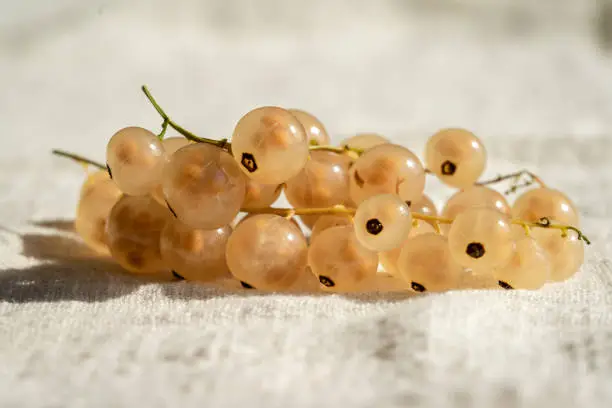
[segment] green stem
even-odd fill
[[[205,143],[214,145],[218,147],[228,149],[231,147],[227,140],[228,139],[217,140],[200,137],[187,130],[173,121],[165,112],[157,102],[150,92],[147,86],[143,85],[141,88],[144,94],[160,116],[164,119],[164,123],[168,125],[189,140],[200,143]]]
[[[170,122],[166,119],[165,118],[162,124],[162,129],[160,133],[157,136],[160,141],[164,139],[169,123]]]
[[[76,154],[57,149],[52,150],[52,154],[63,157],[69,158],[77,162],[84,164],[88,164],[96,167],[103,170],[106,170],[106,165]]]
[[[495,178],[475,183],[475,185],[484,186],[497,183],[508,180],[513,180],[514,182],[512,186],[506,193],[507,194],[514,192],[520,188],[529,186],[535,183],[539,184],[540,187],[545,188],[547,187],[543,180],[532,172],[525,169],[509,174],[497,176]],[[523,176],[528,176],[530,180],[528,180],[522,184],[519,184],[519,179]]]

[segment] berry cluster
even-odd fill
[[[488,158],[481,140],[464,129],[445,129],[435,134],[426,142],[425,167],[414,153],[376,134],[361,134],[345,140],[339,147],[329,146],[329,137],[320,121],[306,112],[272,107],[255,108],[237,121],[231,141],[199,138],[170,119],[144,86],[143,90],[164,121],[159,135],[135,126],[119,130],[108,142],[104,169],[89,176],[82,187],[75,228],[88,246],[100,253],[110,255],[128,271],[140,274],[172,273],[179,278],[210,283],[232,278],[246,287],[275,291],[307,289],[345,292],[379,290],[382,277],[392,278],[388,290],[441,291],[456,289],[466,274],[486,276],[503,288],[537,289],[548,281],[562,281],[573,275],[583,262],[585,236],[576,228],[580,218],[573,203],[563,193],[547,187],[539,178],[526,171],[478,183]],[[424,191],[427,172],[458,190],[439,213]],[[487,185],[510,179],[515,181],[511,191],[517,190],[522,176],[538,186],[519,196],[511,207],[504,196]],[[283,190],[292,208],[271,208]],[[295,220],[296,216],[311,230],[309,240]],[[185,137],[164,137],[169,126]],[[91,164],[96,163],[62,151],[55,152]]]

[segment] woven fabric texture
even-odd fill
[[[47,15],[30,17],[15,5],[13,18],[0,21],[0,134],[0,407],[400,407],[609,407],[612,403],[612,209],[612,137],[607,133],[612,125],[612,66],[580,23],[575,28],[560,16],[568,31],[553,34],[554,23],[526,38],[468,22],[395,11],[390,1],[376,7],[357,2],[365,10],[342,16],[340,7],[321,2],[301,23],[299,12],[276,26],[266,25],[266,18],[244,21],[245,31],[237,32],[223,25],[221,2],[204,2],[215,18],[201,18],[194,1],[182,7],[160,2],[98,3],[98,8],[76,8],[53,23]],[[109,260],[91,260],[70,229],[83,172],[75,164],[48,155],[52,147],[65,148],[100,160],[107,138],[118,128],[131,124],[157,129],[160,122],[137,88],[146,82],[175,120],[207,137],[227,136],[240,115],[258,105],[296,106],[319,114],[337,141],[354,131],[376,130],[420,153],[428,134],[444,125],[466,126],[481,135],[491,155],[487,176],[527,167],[574,199],[583,216],[582,227],[594,244],[587,248],[584,267],[572,280],[533,292],[493,290],[452,292],[425,296],[368,294],[351,296],[266,294],[218,289],[181,282],[146,282],[122,273]],[[434,181],[428,187],[439,206],[450,192]],[[58,10],[71,2],[55,2]]]

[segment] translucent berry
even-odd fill
[[[371,287],[370,291],[383,292],[409,292],[411,289],[410,284],[403,279],[399,274],[395,276],[391,274],[383,272],[378,272],[372,280],[372,282],[367,286]]]
[[[247,220],[261,214],[255,213],[247,213],[244,217],[235,220],[234,225],[234,229],[241,223]],[[292,223],[302,234],[303,235],[305,239],[305,236],[300,225],[297,220],[296,217],[283,217]]]
[[[503,267],[510,261],[514,248],[514,242],[512,236],[512,231],[509,217],[496,210],[485,208],[476,208],[467,210],[459,214],[454,220],[449,231],[448,238],[451,253],[456,262],[462,266],[471,269],[477,273],[491,273],[493,269]]]
[[[181,136],[177,137],[168,137],[163,139],[161,143],[167,156],[169,157],[181,148],[186,146],[192,142],[184,137]]]
[[[348,293],[361,293],[384,292],[386,293],[391,292],[409,292],[410,290],[409,284],[403,280],[403,278],[393,276],[385,272],[379,272],[369,276],[358,284],[354,286],[343,288],[343,290],[336,290],[337,292]],[[323,291],[331,291],[327,290],[323,289]]]
[[[417,292],[438,292],[456,289],[464,269],[453,259],[446,237],[435,233],[424,233],[408,239],[404,244],[397,262],[400,275],[404,280],[410,284],[411,289]]]
[[[420,221],[415,225],[413,225],[407,238],[396,248],[386,251],[379,252],[379,261],[383,268],[386,272],[395,276],[400,276],[397,267],[397,261],[402,249],[408,240],[415,236],[426,233],[434,233],[436,232],[434,228],[429,222]]]
[[[485,170],[487,155],[483,144],[477,137],[467,130],[459,129],[444,129],[433,135],[428,141],[426,147],[425,160],[427,168],[433,172],[441,181],[451,186],[459,188],[465,188],[474,184]]]
[[[191,143],[189,140],[183,137],[171,137],[162,139],[162,145],[168,159],[178,150],[183,147]],[[151,191],[151,195],[161,206],[166,206],[166,200],[163,191],[162,181],[160,178],[158,185]]]
[[[283,189],[283,184],[276,185],[262,184],[250,178],[246,178],[245,191],[245,195],[242,207],[243,210],[261,209],[270,207],[279,197]]]
[[[230,224],[239,211],[245,195],[245,179],[235,162],[229,154],[218,148],[207,144],[199,143],[189,145],[180,149],[174,153],[165,168],[163,180],[164,195],[170,209],[177,218],[190,227],[198,229],[215,229]]]
[[[407,204],[400,199],[397,195],[389,194],[382,194],[368,198],[359,205],[353,220],[357,239],[367,248],[374,251],[387,251],[400,246],[402,242],[406,239],[412,226],[412,218],[410,210]]]
[[[123,193],[136,196],[149,194],[157,185],[160,181],[166,158],[165,152],[161,142],[153,133],[145,129],[137,127],[128,127],[117,132],[109,141],[106,154],[107,165],[112,178]]]
[[[437,216],[438,212],[435,205],[431,199],[427,195],[423,194],[420,198],[414,201],[409,204],[411,211],[417,213],[430,216]]]
[[[504,267],[494,270],[493,274],[499,285],[505,289],[529,289],[533,290],[542,287],[549,280],[551,271],[551,263],[547,254],[534,238],[528,236],[523,233],[516,238],[515,245],[515,249],[509,263]]]
[[[251,178],[261,183],[268,184],[280,184],[297,174],[305,166],[308,156],[308,138],[304,129],[298,119],[286,110],[276,107],[263,107],[251,111],[241,118],[235,128],[232,140],[232,153],[242,171]]]
[[[579,222],[579,215],[575,206],[569,198],[564,194],[557,190],[546,188],[536,188],[525,193],[518,197],[512,208],[512,213],[513,217],[530,222],[536,222],[545,217],[553,221],[573,226],[578,226]]]
[[[318,278],[324,290],[341,292],[348,291],[353,291],[377,273],[378,258],[376,253],[367,249],[357,241],[353,227],[347,225],[329,228],[320,233],[311,243],[308,253],[308,263],[314,273]]]
[[[81,196],[78,204],[75,221],[75,227],[76,231],[81,237],[87,246],[99,254],[108,255],[110,254],[107,244],[105,229],[108,216],[111,210],[122,194],[113,181],[107,176],[96,175],[94,179],[88,177],[81,191]]]
[[[575,274],[580,268],[584,260],[584,243],[579,239],[577,234],[573,231],[568,231],[567,236],[563,237],[560,231],[556,229],[537,228],[533,228],[532,231],[533,236],[541,246],[547,254],[552,265],[550,280],[559,282],[567,280]]]
[[[309,145],[330,145],[330,138],[323,124],[313,115],[304,111],[296,109],[290,109],[289,112],[295,116],[303,126],[308,138]]]
[[[342,141],[340,145],[345,148],[360,150],[365,151],[369,149],[382,144],[387,144],[391,142],[388,139],[380,135],[373,133],[362,133],[348,138]]]
[[[160,243],[161,255],[168,268],[187,280],[208,282],[223,278],[231,277],[225,258],[225,254],[227,241],[232,231],[231,227],[225,226],[211,230],[193,229],[174,218],[170,218],[167,222],[161,233]]]
[[[170,215],[167,210],[150,197],[146,196],[130,196],[124,195],[117,202],[110,212],[106,226],[107,242],[113,257],[120,265],[129,271],[136,273],[158,273],[166,270],[160,251],[160,235],[163,228]]]
[[[499,279],[495,278],[494,274],[483,274],[473,273],[469,271],[465,271],[461,275],[460,283],[459,281],[457,288],[463,290],[485,289],[490,290],[505,290],[500,286]]]
[[[310,159],[299,173],[286,182],[285,194],[290,204],[296,208],[321,208],[344,204],[349,200],[348,176],[350,160],[346,155],[324,151],[313,151]],[[319,216],[300,216],[306,225],[312,227]]]
[[[454,219],[458,214],[467,209],[484,207],[494,209],[504,214],[510,215],[511,210],[509,204],[502,194],[490,188],[482,186],[471,186],[454,194],[447,202],[442,212],[443,217]]]
[[[297,293],[315,293],[321,291],[321,286],[319,281],[317,277],[311,271],[310,267],[307,267],[302,273],[298,274],[297,278],[293,284],[289,287],[287,289],[288,292]]]
[[[307,263],[307,242],[300,230],[290,221],[280,216],[269,214],[262,214],[252,216],[238,224],[227,242],[226,259],[231,272],[237,279],[260,290],[284,290],[292,286],[306,269]]]
[[[454,194],[447,202],[442,211],[442,217],[452,219],[465,210],[473,208],[489,208],[494,209],[509,216],[511,211],[508,202],[501,193],[487,187],[481,186],[471,186]],[[443,233],[447,233],[451,225],[446,224],[441,225]]]
[[[382,144],[368,150],[356,160],[350,170],[349,177],[349,189],[352,200],[357,205],[367,198],[380,194],[397,194],[401,199],[409,204],[422,198],[425,182],[425,174],[420,160],[409,150],[401,146],[392,144]]]
[[[330,214],[328,215],[323,215],[319,217],[312,228],[310,238],[311,242],[322,232],[327,229],[332,227],[344,225],[353,225],[352,217],[347,214]]]
[[[88,174],[86,179],[81,187],[80,193],[80,197],[87,195],[90,191],[92,189],[100,182],[106,182],[111,180],[107,170],[99,170]]]

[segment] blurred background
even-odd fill
[[[5,148],[0,149],[0,158],[46,156],[52,146],[69,149],[101,159],[107,139],[119,128],[133,124],[156,130],[161,123],[138,89],[145,82],[173,118],[204,137],[227,137],[242,114],[256,106],[272,104],[309,110],[322,119],[336,142],[356,131],[376,131],[409,144],[407,138],[421,144],[430,133],[443,126],[461,126],[476,131],[486,142],[495,137],[556,137],[567,134],[582,138],[606,135],[612,124],[612,0],[244,0],[89,0],[0,0],[0,128]]]

